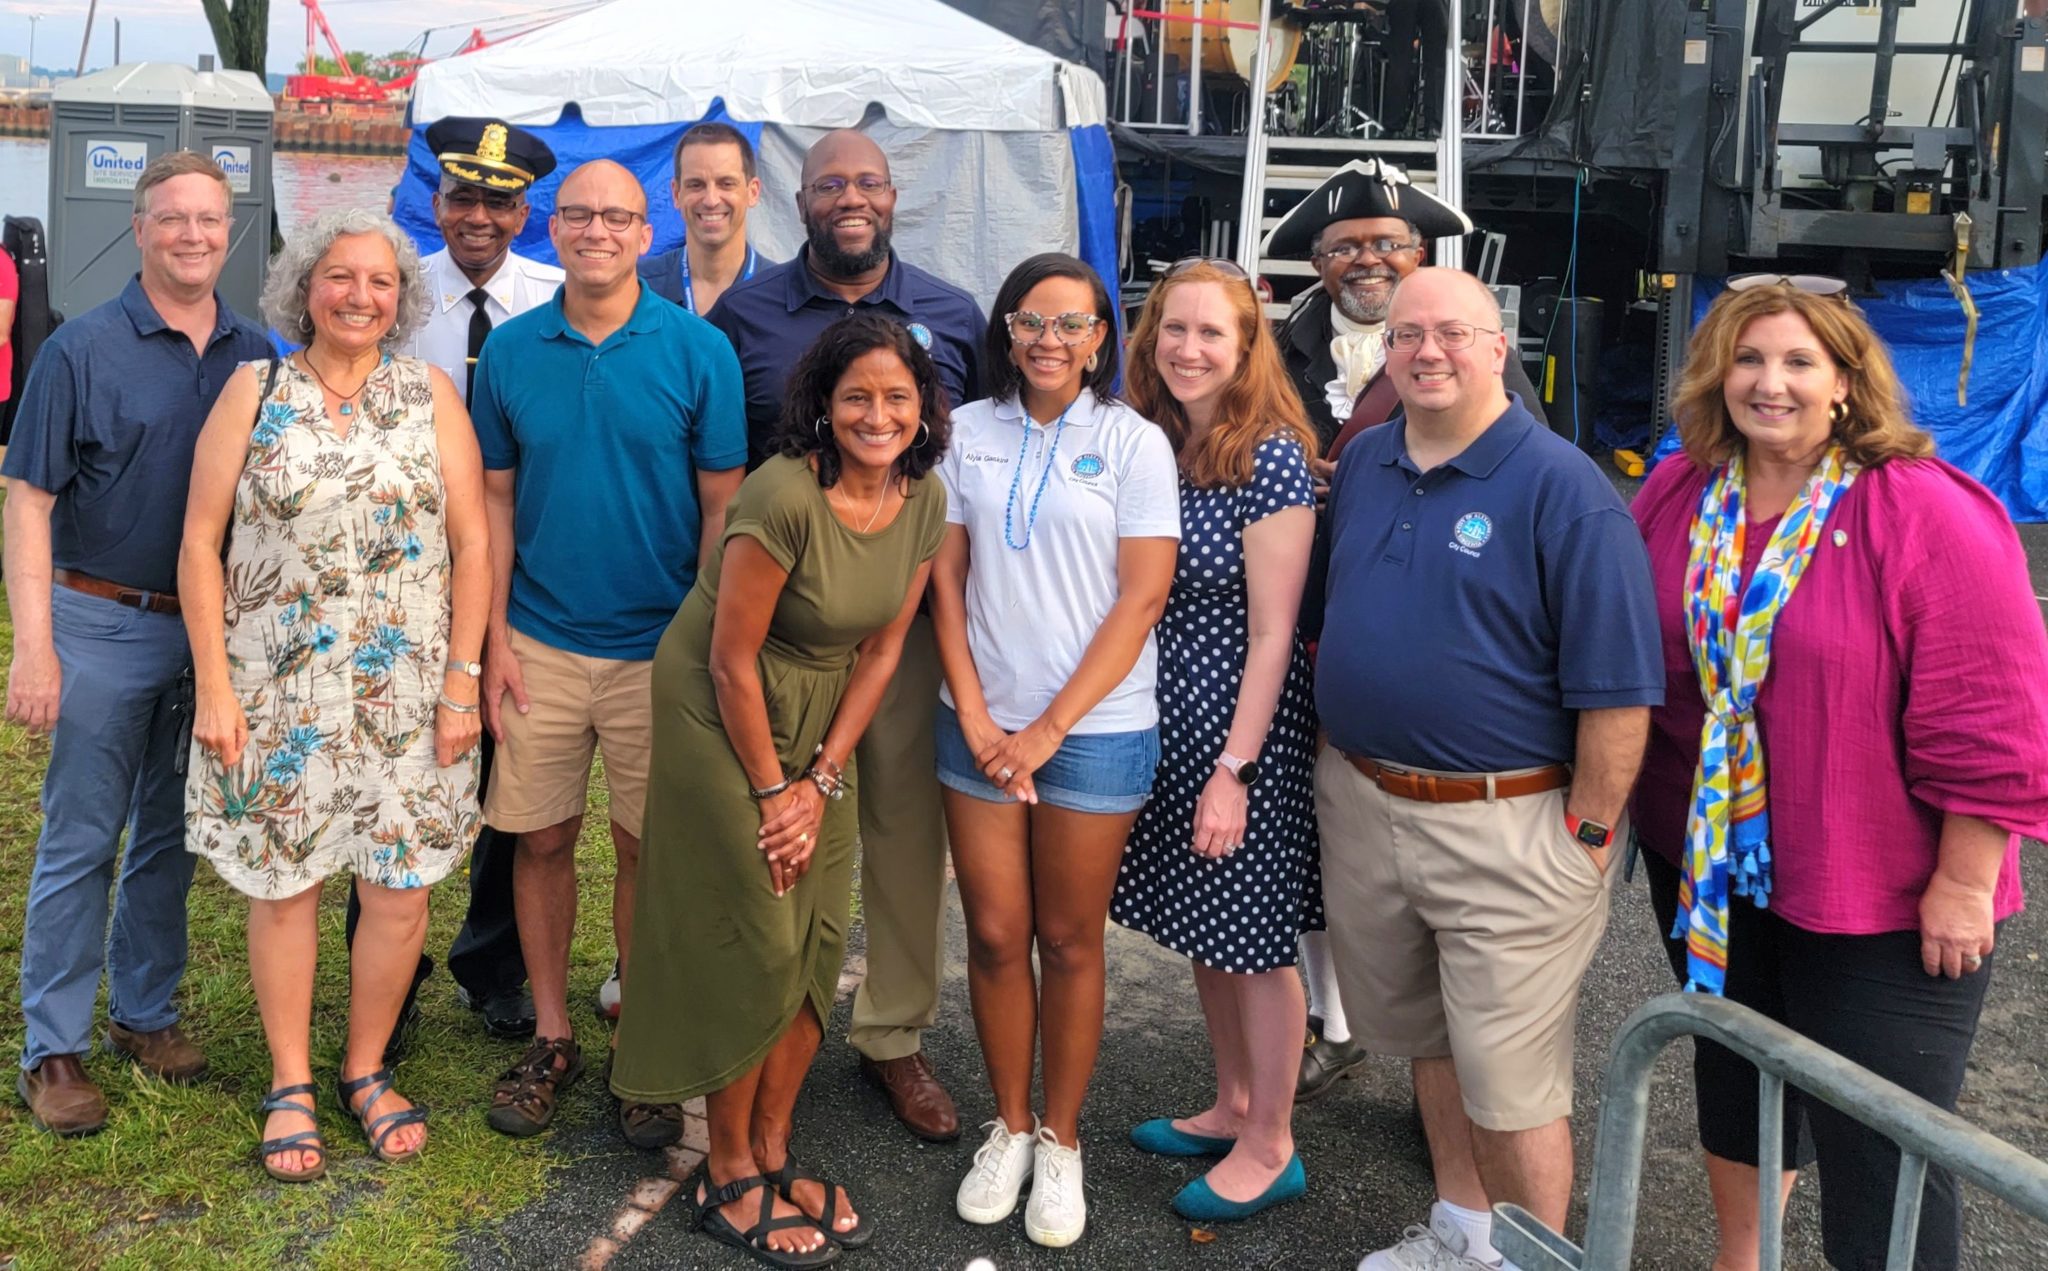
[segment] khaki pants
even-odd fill
[[[921,1031],[932,1024],[937,1011],[942,942],[942,911],[948,846],[935,758],[934,725],[942,670],[929,617],[919,614],[908,631],[899,667],[856,751],[861,847],[861,904],[866,936],[866,973],[855,999],[848,1041],[865,1056],[878,1060],[901,1058],[921,1049]]]
[[[1316,766],[1316,801],[1321,839],[1325,909],[1340,989],[1353,1038],[1375,1054],[1453,1059],[1467,1114],[1476,1125],[1501,1132],[1537,1128],[1571,1113],[1573,1043],[1580,984],[1603,934],[1609,911],[1609,877],[1624,853],[1611,849],[1607,876],[1564,825],[1565,790],[1487,801],[1430,804],[1383,792],[1333,748],[1324,747]]]

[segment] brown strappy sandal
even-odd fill
[[[487,1121],[492,1128],[514,1137],[528,1137],[541,1133],[550,1127],[560,1096],[585,1068],[582,1053],[573,1038],[536,1038],[519,1060],[502,1074],[495,1085]]]

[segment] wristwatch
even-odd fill
[[[465,674],[473,678],[480,678],[482,670],[482,664],[477,661],[464,661],[452,658],[444,665],[447,671]]]
[[[1611,846],[1614,836],[1614,828],[1599,822],[1578,817],[1567,812],[1564,819],[1568,830],[1577,841],[1589,849],[1604,849]]]
[[[1221,753],[1215,762],[1217,767],[1223,768],[1237,778],[1242,785],[1249,787],[1255,784],[1263,771],[1256,759],[1242,759],[1225,752]]]

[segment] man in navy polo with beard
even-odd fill
[[[855,1000],[849,1040],[862,1054],[862,1071],[886,1093],[896,1116],[918,1137],[949,1141],[960,1132],[955,1105],[921,1052],[921,1033],[937,1015],[946,839],[933,744],[933,725],[941,670],[928,618],[920,614],[909,633],[899,669],[857,750],[867,973]],[[981,396],[976,359],[986,319],[968,293],[898,258],[889,243],[896,197],[886,156],[874,141],[854,129],[825,134],[807,154],[796,199],[807,241],[795,259],[730,287],[706,317],[730,339],[743,369],[751,468],[773,453],[789,372],[827,326],[855,312],[878,313],[901,321],[931,354],[952,407]]]

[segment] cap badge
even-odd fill
[[[506,160],[507,132],[505,125],[493,123],[485,127],[479,142],[477,156],[486,162],[502,163]]]

